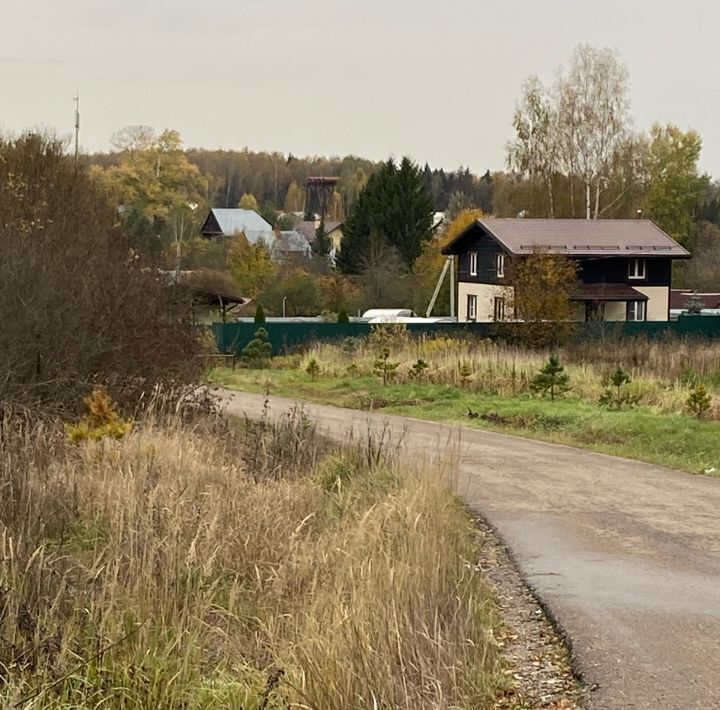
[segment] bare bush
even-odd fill
[[[3,333],[0,342],[0,400],[60,408],[74,406],[92,383],[108,384],[114,397],[126,402],[158,385],[180,385],[192,381],[198,373],[200,344],[189,318],[189,295],[180,288],[170,287],[152,271],[144,269],[136,254],[127,249],[125,236],[116,225],[116,216],[94,185],[87,171],[64,155],[62,143],[49,135],[28,134],[12,139],[0,139],[0,321]]]

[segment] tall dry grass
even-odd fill
[[[58,427],[3,415],[0,434],[0,706],[31,708],[318,708],[489,708],[495,689],[497,659],[491,633],[495,620],[490,595],[474,565],[478,553],[470,520],[439,480],[400,470],[374,440],[330,451],[300,410],[278,424],[264,422],[233,427],[141,424],[123,440],[70,444]]]
[[[438,337],[412,337],[405,331],[396,328],[379,330],[366,339],[349,339],[341,343],[326,342],[314,344],[300,357],[279,359],[275,367],[295,366],[304,370],[313,358],[318,364],[324,376],[341,379],[347,376],[372,376],[374,363],[382,346],[390,347],[390,360],[401,363],[392,380],[400,384],[418,382],[413,377],[412,365],[420,359],[428,363],[420,381],[458,387],[463,386],[479,392],[504,396],[529,393],[531,381],[551,353],[487,339]],[[691,387],[702,381],[711,391],[720,394],[720,345],[711,341],[655,340],[640,338],[609,338],[586,343],[574,343],[559,349],[558,354],[572,380],[572,396],[596,403],[604,389],[607,376],[618,366],[625,368],[633,379],[630,389],[640,403],[664,412],[683,411]]]

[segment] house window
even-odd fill
[[[646,321],[646,301],[629,301],[627,307],[627,321]]]
[[[496,274],[498,278],[504,278],[505,255],[503,254],[496,254]]]
[[[477,321],[477,295],[467,295],[467,321]]]
[[[505,299],[502,297],[495,297],[494,300],[493,316],[495,321],[503,321],[505,318]]]
[[[629,279],[646,279],[646,260],[641,258],[634,258],[630,259],[629,268]]]
[[[477,252],[469,252],[469,272],[471,276],[477,276],[477,266],[478,256]]]

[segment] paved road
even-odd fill
[[[696,476],[582,450],[465,428],[454,428],[426,421],[310,404],[303,405],[323,430],[337,437],[387,423],[408,453],[455,461],[459,471],[458,492],[469,505],[489,521],[510,548],[522,572],[570,640],[577,669],[591,689],[589,707],[593,710],[623,709],[682,710],[720,710],[720,479]],[[227,410],[234,414],[260,415],[263,396],[227,392]],[[271,412],[277,415],[294,405],[293,400],[271,397]]]

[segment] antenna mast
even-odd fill
[[[79,100],[79,89],[77,89],[74,97],[73,98],[75,105],[74,132],[75,130],[74,149],[74,157],[75,163],[77,166],[79,151],[79,135],[80,123]]]

